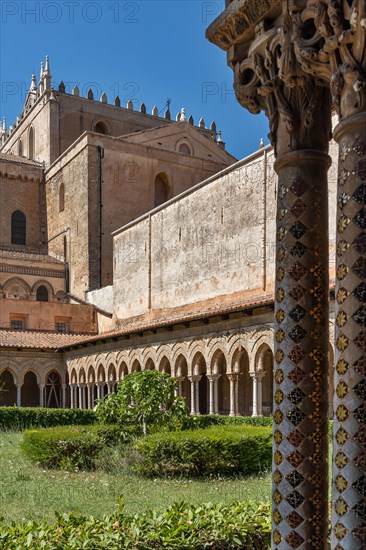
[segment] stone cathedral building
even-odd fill
[[[0,175],[1,226],[0,231],[0,378],[5,390],[1,395],[1,405],[72,407],[93,408],[96,399],[116,389],[117,382],[130,372],[146,369],[160,369],[177,378],[180,392],[192,413],[215,413],[235,415],[260,415],[272,412],[275,255],[275,202],[278,191],[272,146],[261,147],[247,158],[237,162],[227,151],[214,122],[208,129],[202,118],[196,126],[191,116],[187,119],[184,108],[172,121],[169,106],[162,117],[155,106],[150,115],[144,104],[122,106],[118,96],[111,104],[105,94],[95,99],[91,90],[82,98],[77,86],[68,94],[62,82],[53,89],[48,58],[38,81],[34,75],[24,108],[12,127],[1,126]],[[330,226],[335,224],[336,147],[332,144],[334,163],[330,171]],[[330,241],[330,294],[334,299],[334,234]],[[294,274],[298,294],[302,292],[302,273]],[[304,207],[299,196],[295,207],[299,215]],[[333,362],[333,343],[329,340],[329,361]],[[301,223],[290,229],[296,235],[301,232]],[[300,261],[302,250],[298,244],[294,254]]]

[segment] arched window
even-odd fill
[[[11,217],[11,244],[24,245],[26,244],[26,217],[23,212],[19,211],[14,211]]]
[[[23,146],[22,139],[19,139],[18,146],[18,156],[23,156]]]
[[[179,147],[179,152],[186,155],[191,155],[191,151],[188,145],[184,143],[181,143]]]
[[[162,173],[155,178],[154,191],[154,208],[159,206],[168,200],[169,190],[168,178],[167,178],[166,174]]]
[[[64,183],[61,183],[59,190],[59,212],[63,212],[64,211],[65,199],[65,192]]]
[[[48,302],[49,298],[48,289],[43,285],[42,285],[38,287],[36,294],[36,300],[39,301]]]
[[[106,135],[108,135],[109,134],[108,129],[105,123],[101,121],[95,125],[95,127],[94,131],[101,134]]]
[[[32,125],[29,130],[28,141],[28,158],[32,160],[34,159],[34,131]]]

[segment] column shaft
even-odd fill
[[[208,376],[209,384],[209,413],[210,415],[215,414],[214,388],[215,380],[212,376]]]
[[[191,415],[195,415],[196,411],[195,398],[195,383],[194,378],[195,377],[191,376],[189,378],[191,386],[191,404],[190,413]]]
[[[335,353],[334,388],[333,468],[332,521],[332,548],[357,550],[366,548],[366,329],[366,194],[366,113],[346,117],[335,130],[334,135],[340,146],[339,155],[337,230]]]
[[[195,405],[196,409],[195,410],[195,414],[199,415],[200,413],[200,408],[199,389],[199,382],[201,378],[202,377],[196,377],[195,383]]]
[[[17,406],[20,407],[21,405],[21,386],[22,385],[18,384],[16,386],[17,391],[16,402]]]
[[[277,160],[275,167],[279,177],[278,187],[275,308],[275,366],[273,476],[273,519],[272,548],[282,550],[293,548],[306,549],[315,548],[320,550],[327,548],[328,520],[327,414],[328,404],[327,387],[329,329],[328,314],[328,202],[327,173],[330,163],[328,155],[319,151],[303,150],[286,153]]]
[[[252,412],[252,416],[257,418],[258,414],[258,389],[257,384],[258,380],[255,372],[252,376],[253,383],[252,398],[253,407]]]

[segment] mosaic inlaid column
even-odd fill
[[[366,548],[366,307],[366,129],[366,0],[350,0],[342,2],[327,0],[321,3],[308,3],[306,14],[301,18],[293,17],[296,30],[296,55],[304,70],[328,83],[332,92],[333,104],[340,121],[334,132],[334,136],[339,145],[339,173],[337,193],[337,234],[335,336],[334,407],[332,489],[332,526],[331,547],[335,550],[356,550]],[[308,28],[316,30],[309,36]]]
[[[273,547],[281,549],[292,548],[326,548],[328,508],[327,423],[328,400],[327,385],[328,364],[327,357],[329,337],[328,326],[328,239],[327,172],[330,162],[327,154],[317,151],[299,151],[286,154],[277,160],[276,167],[279,177],[277,216],[277,258],[276,269],[274,407],[273,505]]]
[[[273,435],[272,549],[327,549],[328,519],[328,440],[327,435],[329,322],[328,317],[328,197],[327,174],[330,164],[328,153],[330,130],[330,93],[326,85],[307,75],[298,64],[294,47],[294,30],[293,17],[300,18],[307,1],[264,1],[245,0],[229,4],[224,15],[218,18],[208,30],[208,38],[228,52],[228,61],[234,72],[234,87],[238,101],[252,113],[266,112],[270,125],[270,139],[276,154],[275,169],[278,175],[277,203],[275,318],[274,428]]]
[[[336,342],[334,386],[335,390],[334,403],[333,471],[332,548],[357,550],[366,548],[366,230],[366,113],[345,119],[336,129],[335,136],[340,145],[339,164],[337,228],[336,308],[336,321],[335,334]]]

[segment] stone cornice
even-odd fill
[[[233,0],[227,7],[225,11],[209,26],[206,32],[207,39],[222,49],[227,51],[235,44],[246,42],[252,39],[255,33],[255,28],[259,23],[265,19],[275,19],[281,14],[282,0]]]

